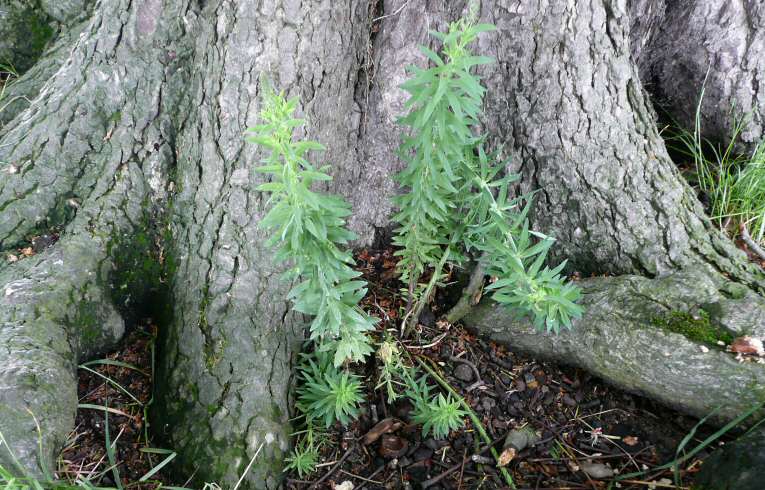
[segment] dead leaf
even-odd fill
[[[22,248],[21,253],[25,256],[29,257],[35,254],[32,247]]]
[[[747,336],[739,337],[734,340],[730,348],[731,352],[745,354],[751,354],[761,356],[765,356],[765,349],[761,340],[760,339]]]
[[[622,439],[622,440],[626,445],[631,446],[635,446],[639,441],[638,437],[632,436],[627,436]]]
[[[517,453],[516,449],[513,447],[509,447],[503,451],[500,455],[498,459],[498,466],[503,467],[509,464],[513,460]]]
[[[382,420],[369,430],[364,437],[363,445],[368,445],[373,443],[379,439],[382,435],[394,432],[403,426],[403,422],[394,418],[387,418]]]

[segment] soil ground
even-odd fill
[[[429,363],[473,408],[499,453],[509,432],[530,429],[537,441],[519,450],[507,467],[518,489],[687,488],[707,453],[706,449],[681,465],[677,484],[671,470],[649,470],[674,459],[676,448],[698,422],[642,398],[618,390],[580,370],[537,361],[475,337],[461,326],[437,321],[450,300],[448,290],[438,292],[431,308],[422,313],[417,329],[403,344],[411,358],[417,357]],[[357,489],[429,488],[434,490],[455,489],[502,488],[506,486],[485,444],[468,418],[463,429],[454,431],[444,440],[422,437],[420,428],[407,423],[411,405],[403,399],[388,405],[384,392],[368,382],[367,404],[360,418],[346,428],[337,426],[328,431],[316,472],[302,479],[296,474],[287,474],[287,489],[336,488],[347,480]],[[183,486],[185,482],[171,474],[171,463],[143,483],[135,483],[170,454],[155,454],[145,416],[151,408],[153,343],[158,328],[149,321],[133,327],[118,349],[104,357],[111,364],[92,364],[79,371],[79,402],[89,407],[78,410],[77,426],[59,460],[59,477],[71,479],[90,477],[92,482],[111,487],[118,476],[129,488],[154,489],[166,485]],[[381,319],[377,334],[398,336],[399,313],[403,309],[402,286],[394,274],[396,262],[391,250],[364,251],[358,255],[358,266],[370,286],[363,306]],[[364,436],[376,425],[397,427],[369,445],[363,443]],[[366,379],[377,380],[377,359],[373,359],[354,370]],[[109,408],[109,438],[116,450],[111,464],[106,449],[105,406]],[[648,470],[646,474],[614,483],[613,477]],[[713,429],[701,429],[687,447],[692,447]]]

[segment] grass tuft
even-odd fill
[[[734,121],[733,130],[727,145],[723,146],[702,137],[701,124],[701,105],[704,95],[703,87],[696,110],[693,132],[683,128],[667,139],[671,148],[692,161],[693,165],[689,178],[690,182],[697,187],[712,219],[719,228],[733,236],[743,227],[750,233],[754,241],[760,244],[765,243],[765,142],[761,142],[750,154],[738,153],[736,149],[749,116],[741,117]]]

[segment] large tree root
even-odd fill
[[[56,454],[73,426],[77,401],[75,368],[78,359],[87,358],[115,344],[124,332],[123,320],[111,304],[110,287],[113,264],[105,258],[105,244],[94,237],[87,237],[83,234],[66,241],[0,274],[0,406],[0,432],[9,446],[0,448],[0,464],[16,471],[22,470],[36,475],[51,468]],[[22,465],[20,469],[10,463],[15,459]]]
[[[752,362],[738,362],[733,355],[716,347],[690,340],[681,334],[669,332],[661,326],[679,319],[697,317],[700,326],[708,316],[710,325],[722,327],[736,336],[749,335],[765,338],[765,299],[742,286],[724,280],[707,269],[694,269],[651,280],[637,275],[582,280],[584,316],[574,323],[574,328],[556,335],[536,332],[527,320],[517,320],[506,310],[486,300],[464,317],[465,323],[487,337],[534,356],[580,367],[624,389],[650,397],[678,410],[701,418],[718,409],[713,418],[718,423],[729,421],[757,403],[765,402],[765,365]],[[756,418],[765,415],[761,410]]]
[[[56,47],[19,82],[39,92],[33,104],[8,123],[0,135],[0,251],[4,253],[0,273],[0,429],[9,446],[0,449],[0,464],[15,471],[37,475],[53,469],[54,456],[72,429],[76,407],[76,364],[114,345],[124,331],[124,321],[118,310],[133,310],[159,269],[148,266],[154,242],[151,223],[156,217],[153,205],[162,201],[167,166],[172,156],[161,134],[163,69],[155,53],[133,37],[129,17],[118,17],[110,24],[100,17],[80,28],[82,34],[62,59],[63,46]],[[12,248],[27,242],[32,235],[61,229],[61,241],[34,256],[9,265],[4,257]],[[131,52],[131,72],[113,60],[127,58]],[[125,10],[125,6],[116,4],[102,15]],[[54,78],[44,79],[51,70],[57,70]],[[144,49],[145,64],[137,53]],[[74,2],[55,4],[60,7]]]

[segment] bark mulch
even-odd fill
[[[57,476],[68,481],[89,480],[92,484],[102,486],[114,486],[118,475],[124,486],[134,489],[154,489],[167,482],[161,470],[145,483],[137,482],[169,455],[154,452],[146,418],[152,403],[152,375],[154,344],[158,326],[148,322],[133,327],[116,350],[98,360],[82,365],[78,371],[78,394],[80,406],[77,413],[75,428],[59,458]],[[112,463],[107,452],[107,414],[108,418],[108,439],[114,448]]]
[[[506,467],[518,489],[605,489],[688,488],[701,459],[708,454],[705,450],[681,466],[680,486],[676,486],[671,470],[657,471],[616,483],[611,482],[618,475],[649,470],[674,459],[677,447],[698,421],[612,387],[580,370],[537,361],[476,337],[462,327],[436,321],[450,300],[448,292],[437,293],[432,310],[425,311],[412,338],[403,342],[410,356],[418,356],[437,368],[441,376],[464,397],[480,419],[498,453],[502,452],[507,434],[533,433],[531,443],[520,449]],[[507,488],[486,445],[468,418],[463,430],[453,431],[446,440],[423,438],[419,427],[407,424],[410,404],[402,399],[390,406],[382,389],[375,390],[368,382],[370,403],[362,416],[347,429],[336,427],[328,434],[333,444],[324,445],[321,464],[309,480],[290,473],[286,488],[350,488],[385,489],[448,489]],[[382,319],[379,329],[397,335],[402,285],[395,279],[395,259],[390,251],[363,251],[358,257],[359,268],[370,285],[364,308]],[[368,380],[376,380],[376,360],[371,360],[356,372]],[[364,435],[372,432],[392,431],[365,446]],[[688,447],[692,447],[703,437],[699,434]]]

